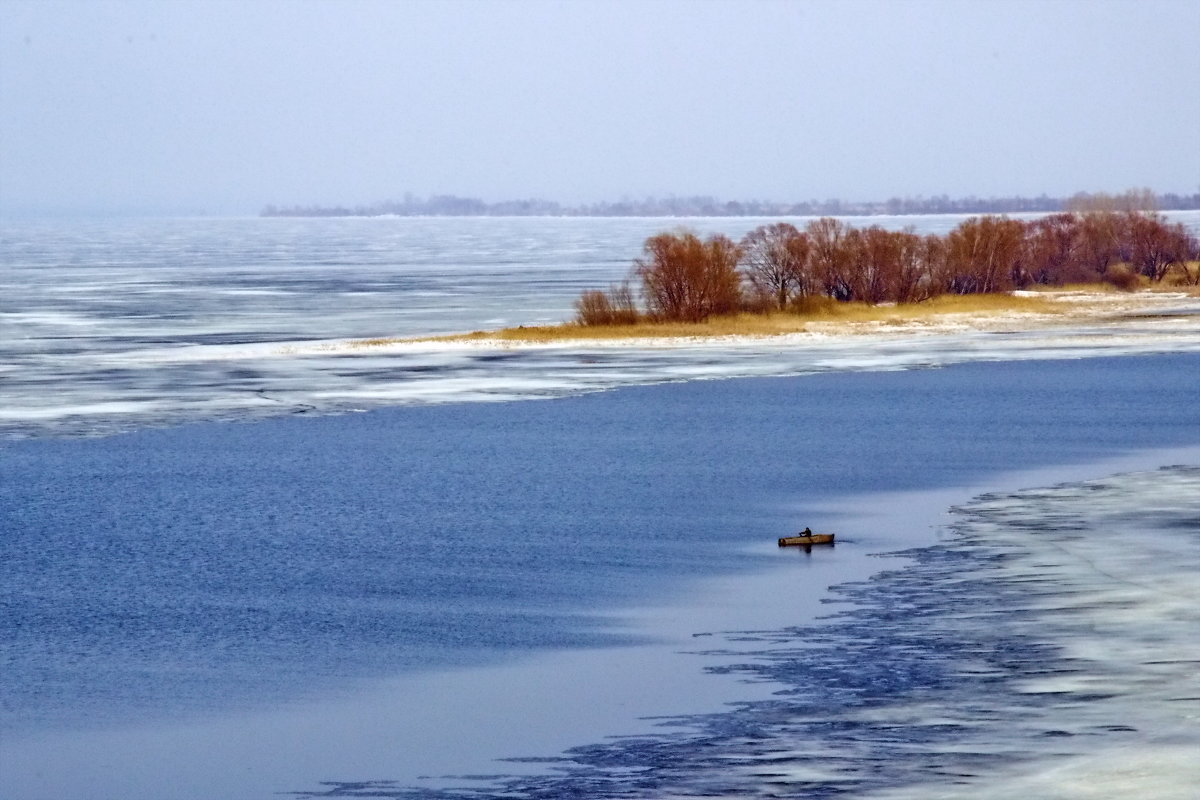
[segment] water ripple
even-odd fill
[[[295,797],[373,797],[451,800],[472,798],[765,797],[951,798],[969,793],[978,798],[1132,796],[1189,797],[1200,776],[1194,755],[1200,748],[1200,619],[1194,575],[1200,567],[1200,467],[1177,467],[1089,482],[983,497],[960,509],[952,539],[942,545],[899,553],[907,564],[835,590],[835,601],[849,604],[820,624],[728,636],[741,643],[759,641],[761,650],[709,650],[732,661],[711,669],[781,686],[773,700],[739,703],[722,713],[665,719],[658,735],[611,739],[546,759],[520,759],[551,765],[555,774],[527,777],[459,776],[461,788],[434,790],[381,781],[328,783],[318,790],[294,792]]]

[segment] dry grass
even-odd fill
[[[1114,317],[1147,309],[1159,291],[1200,296],[1198,287],[1156,286],[1146,291],[1126,292],[1107,284],[1088,284],[1026,291],[1015,294],[945,295],[920,303],[875,305],[820,300],[811,302],[803,311],[775,312],[767,314],[743,314],[715,317],[701,323],[645,322],[630,325],[586,326],[573,322],[550,326],[527,326],[444,336],[407,339],[375,338],[350,342],[351,347],[368,347],[407,343],[528,343],[532,344],[739,337],[759,338],[805,333],[837,333],[876,332],[882,329],[933,329],[940,325],[998,329],[1049,324],[1081,317]]]
[[[1185,292],[1191,296],[1200,296],[1200,261],[1193,261],[1186,264],[1175,265],[1163,283],[1169,283],[1171,289]]]
[[[946,295],[920,303],[870,306],[864,303],[818,302],[801,312],[775,312],[768,314],[742,314],[714,317],[701,323],[643,322],[631,325],[587,326],[572,322],[553,326],[521,327],[426,339],[422,341],[503,341],[545,343],[566,341],[727,337],[734,336],[763,337],[807,332],[813,323],[861,323],[902,324],[953,314],[978,316],[993,314],[1033,314],[1046,315],[1064,313],[1064,309],[1048,297],[997,294],[993,295]]]

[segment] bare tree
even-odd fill
[[[702,242],[693,232],[683,230],[673,233],[664,233],[649,238],[644,244],[644,257],[635,261],[635,271],[641,280],[643,292],[651,313],[658,319],[691,322],[702,321],[713,315],[733,313],[740,307],[740,276],[736,269],[740,254],[736,245],[725,235],[712,235]]]
[[[893,301],[904,303],[918,302],[929,298],[932,284],[930,264],[926,263],[922,237],[916,234],[911,226],[904,230],[891,233],[894,242],[896,263],[891,278],[890,296]]]
[[[991,215],[969,218],[945,236],[918,236],[911,228],[897,232],[874,226],[858,230],[830,217],[810,221],[802,232],[788,222],[762,226],[745,235],[740,246],[718,234],[703,240],[685,230],[650,237],[634,267],[651,315],[658,320],[697,321],[747,308],[740,290],[742,281],[749,285],[756,308],[787,308],[800,298],[822,294],[839,301],[886,302],[920,302],[942,293],[995,293],[1026,285],[1102,280],[1133,289],[1141,275],[1158,282],[1177,272],[1183,282],[1200,286],[1200,242],[1179,223],[1169,224],[1155,211],[1115,210],[1118,205],[1142,206],[1154,198],[1147,192],[1129,192],[1119,196],[1086,196],[1088,205],[1107,209],[1053,214],[1029,223]],[[635,321],[638,314],[627,283],[604,292],[587,292],[577,302],[578,320],[585,325]]]
[[[1020,274],[1024,228],[1024,224],[1016,220],[991,215],[967,219],[947,235],[947,242],[949,263],[953,272],[952,291],[962,294],[973,293],[991,293],[1010,289],[1013,284],[1013,277]]]
[[[1079,216],[1069,213],[1060,213],[1047,216],[1028,223],[1026,227],[1024,268],[1027,282],[1045,285],[1060,285],[1064,283],[1082,281],[1088,278],[1080,259],[1082,249]]]
[[[923,296],[919,299],[927,299],[949,292],[952,278],[948,264],[948,250],[945,237],[935,234],[925,234],[920,241],[920,258],[925,275],[922,281],[924,285],[921,289]]]
[[[772,304],[780,310],[786,309],[793,297],[815,294],[819,287],[809,271],[811,247],[808,236],[789,223],[782,222],[756,228],[744,236],[740,244],[743,273],[753,292],[760,297],[769,298]]]
[[[1130,213],[1126,214],[1124,231],[1128,240],[1129,263],[1137,272],[1155,282],[1161,282],[1175,266],[1187,264],[1190,249],[1188,240],[1190,235],[1180,223],[1168,225],[1163,217],[1156,213]],[[1185,267],[1185,276],[1189,275]]]
[[[1156,211],[1158,207],[1158,198],[1154,191],[1149,188],[1132,188],[1122,193],[1114,195],[1101,192],[1092,194],[1084,192],[1077,193],[1066,201],[1065,208],[1068,212],[1083,213],[1108,213],[1142,211]]]
[[[887,232],[877,226],[864,230],[853,228],[847,231],[842,241],[846,266],[844,279],[849,288],[848,300],[864,302],[874,304],[885,300],[886,272],[889,260]]]
[[[862,230],[850,229],[843,238],[844,260],[849,266],[845,274],[850,290],[850,299],[875,304],[886,302],[910,302],[929,298],[931,290],[931,275],[925,260],[925,249],[923,240],[909,229],[904,231],[888,231],[878,226],[872,226]]]
[[[1173,226],[1176,232],[1176,244],[1175,261],[1178,266],[1183,282],[1188,285],[1200,286],[1200,238],[1190,233],[1180,223]]]
[[[811,221],[804,229],[809,238],[811,249],[810,258],[813,271],[822,284],[823,292],[834,299],[849,300],[853,293],[849,274],[851,255],[846,245],[846,239],[850,229],[837,219],[826,217]]]
[[[1111,264],[1120,260],[1120,224],[1117,213],[1110,211],[1091,211],[1080,216],[1079,223],[1079,260],[1094,280],[1103,276]]]

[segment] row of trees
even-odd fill
[[[579,204],[565,204],[550,200],[532,198],[487,202],[478,198],[449,195],[420,197],[407,192],[402,199],[357,206],[268,206],[260,212],[264,217],[411,216],[739,216],[891,215],[961,213],[966,214],[1113,210],[1200,209],[1200,192],[1191,195],[1157,194],[1149,189],[1132,189],[1120,194],[1078,193],[1069,198],[1039,197],[978,197],[952,198],[947,195],[931,197],[894,197],[884,201],[857,202],[837,199],[784,202],[761,200],[728,201],[708,196],[673,196]]]
[[[999,216],[972,217],[945,235],[919,235],[911,229],[891,231],[875,226],[859,229],[831,217],[812,220],[802,230],[783,222],[758,227],[737,243],[722,234],[702,239],[687,229],[649,237],[632,270],[651,320],[696,322],[718,315],[747,311],[765,312],[803,307],[808,299],[820,297],[869,303],[919,302],[941,294],[997,293],[1030,286],[1107,281],[1131,289],[1143,279],[1159,283],[1174,273],[1181,282],[1200,286],[1200,241],[1179,223],[1171,224],[1155,212],[1107,210],[1053,214],[1027,222]],[[576,301],[577,321],[586,325],[628,324],[642,317],[629,280],[606,291],[588,290]]]

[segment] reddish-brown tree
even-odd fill
[[[851,268],[851,252],[845,241],[850,229],[837,219],[825,217],[810,222],[805,229],[810,241],[810,258],[813,272],[822,285],[822,292],[837,300],[850,300],[853,293],[849,272]]]
[[[918,302],[942,293],[996,293],[1033,283],[1048,284],[1104,280],[1124,288],[1135,288],[1141,275],[1160,282],[1175,274],[1185,283],[1200,284],[1200,241],[1180,224],[1169,224],[1156,212],[1114,209],[1118,199],[1128,206],[1143,199],[1135,192],[1119,197],[1087,198],[1092,207],[1106,206],[1103,210],[1049,215],[1029,223],[993,215],[969,218],[945,236],[918,236],[910,229],[894,233],[875,226],[856,230],[831,217],[811,221],[802,232],[786,222],[763,226],[746,235],[740,248],[721,235],[702,241],[687,231],[662,234],[646,240],[645,257],[634,262],[652,315],[658,319],[694,321],[743,308],[784,308],[803,297],[822,294],[839,301],[886,302]],[[580,321],[614,319],[622,313],[637,315],[627,286],[623,297],[614,290],[588,293],[576,303]],[[741,304],[739,276],[749,285],[753,304]],[[740,259],[745,271],[741,277],[736,269]]]
[[[846,250],[846,259],[851,265],[848,276],[853,299],[872,304],[887,302],[912,302],[928,298],[931,284],[923,240],[911,231],[888,231],[878,226],[872,226],[862,231],[850,230],[843,239]]]
[[[692,232],[683,230],[673,233],[664,233],[649,238],[644,244],[644,257],[635,261],[635,270],[642,282],[642,289],[651,314],[661,320],[696,322],[704,320],[713,315],[733,313],[740,307],[740,276],[736,268],[740,254],[736,245],[725,235],[713,235],[702,241]]]
[[[1156,213],[1141,213],[1131,212],[1126,214],[1123,229],[1127,239],[1128,263],[1140,274],[1156,282],[1161,282],[1174,267],[1187,264],[1190,253],[1189,233],[1179,222],[1169,226],[1162,216]]]
[[[1182,225],[1171,226],[1176,229],[1176,262],[1183,283],[1195,286],[1200,285],[1200,238],[1184,229]]]
[[[903,303],[918,302],[929,298],[931,286],[931,267],[926,261],[922,237],[918,236],[910,226],[903,231],[891,233],[895,244],[896,266],[893,274],[890,292],[892,300]]]
[[[991,215],[967,219],[951,231],[947,238],[948,265],[952,274],[950,291],[961,294],[998,292],[1012,289],[1014,276],[1020,275],[1022,268],[1021,260],[1024,236],[1024,224],[1016,220]]]
[[[1079,263],[1092,279],[1097,279],[1104,275],[1110,265],[1120,260],[1122,227],[1120,223],[1119,215],[1111,211],[1094,211],[1080,215],[1078,225],[1078,253]]]
[[[1057,285],[1097,278],[1087,274],[1086,267],[1081,263],[1079,219],[1074,213],[1061,213],[1049,215],[1026,224],[1024,268],[1024,279],[1020,284],[1031,283],[1046,285]]]
[[[894,248],[890,233],[878,226],[872,226],[864,230],[851,229],[843,239],[847,252],[846,257],[850,267],[845,279],[851,288],[850,299],[871,304],[876,304],[888,300],[890,280],[895,264]]]
[[[945,237],[935,234],[925,234],[920,241],[920,258],[925,276],[922,280],[923,285],[921,291],[924,296],[919,299],[926,299],[946,293],[949,289],[951,278],[948,263],[948,250]]]

